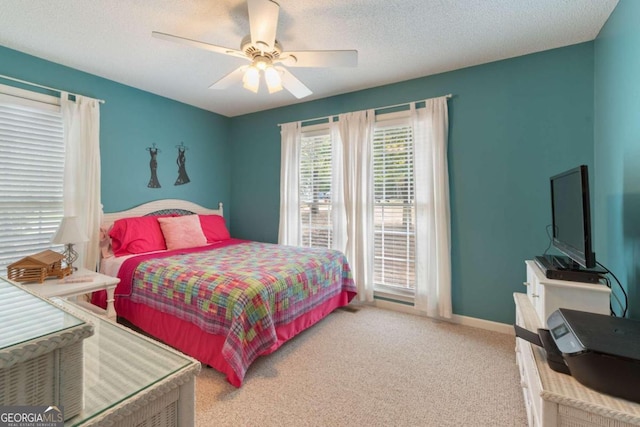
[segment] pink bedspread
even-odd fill
[[[232,373],[223,369],[232,385],[240,386],[248,367],[258,356],[272,352],[282,343],[282,331],[301,322],[312,324],[327,314],[323,304],[333,308],[347,303],[357,294],[348,263],[341,252],[323,249],[304,248],[234,240],[198,250],[182,250],[153,255],[138,256],[125,261],[119,272],[121,282],[115,293],[133,304],[175,317],[221,339],[221,357]],[[304,319],[307,313],[314,313],[314,322]],[[202,351],[196,348],[193,352],[180,348],[193,355]],[[301,330],[298,326],[292,328],[293,335]]]

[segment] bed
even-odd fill
[[[220,371],[234,387],[240,387],[249,367],[259,356],[270,354],[291,338],[318,322],[337,308],[347,305],[357,293],[346,258],[338,251],[277,245],[230,238],[224,221],[222,203],[215,209],[209,209],[190,202],[175,199],[151,202],[126,211],[103,214],[100,272],[121,278],[116,291],[115,307],[119,317],[152,336]],[[104,307],[104,295],[95,294],[91,301]],[[135,237],[152,241],[137,242]],[[161,248],[163,237],[165,248]]]
[[[224,222],[222,204],[216,209],[210,209],[182,200],[163,200],[144,204],[126,211],[104,214],[101,229],[101,272],[121,279],[115,293],[115,305],[118,316],[150,335],[222,372],[234,387],[241,386],[248,368],[259,356],[270,354],[296,335],[321,320],[337,308],[347,305],[357,293],[346,257],[339,251],[278,245],[230,238]],[[105,306],[105,294],[96,293],[92,298],[93,304]],[[204,243],[194,224],[197,219],[205,239]],[[198,236],[192,242],[189,237],[192,232]],[[159,248],[163,237],[166,248]]]

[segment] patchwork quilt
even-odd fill
[[[222,354],[241,379],[253,360],[277,342],[276,327],[290,322],[344,291],[356,294],[356,289],[346,257],[339,251],[314,248],[305,248],[243,241],[238,243],[198,252],[188,251],[159,258],[139,257],[126,261],[120,272],[121,279],[132,300],[193,323],[208,333],[225,336]]]

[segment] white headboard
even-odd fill
[[[128,210],[110,213],[103,213],[102,224],[109,228],[117,219],[130,217],[143,216],[155,212],[165,210],[184,210],[199,214],[215,214],[223,216],[223,203],[219,202],[218,209],[210,209],[189,201],[177,199],[163,199],[142,204]]]

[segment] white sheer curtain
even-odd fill
[[[300,245],[299,185],[299,175],[301,132],[301,122],[285,123],[281,127],[281,166],[280,189],[280,206],[279,235],[278,240],[279,244],[288,245]]]
[[[88,242],[84,244],[77,244],[76,249],[79,253],[78,265],[94,271],[98,262],[99,248],[99,232],[101,209],[101,183],[99,135],[100,131],[100,108],[98,100],[77,95],[74,101],[69,100],[69,94],[61,91],[61,107],[63,119],[65,144],[65,165],[63,189],[64,205],[64,216],[77,216],[80,226],[89,238]]]
[[[343,180],[344,202],[346,214],[346,247],[345,254],[351,266],[355,282],[358,289],[358,296],[361,301],[373,301],[373,218],[372,139],[375,120],[375,110],[367,110],[339,115],[339,129],[343,150]]]
[[[448,135],[448,118],[447,97],[427,99],[425,108],[416,109],[415,104],[411,104],[411,113],[414,131],[414,176],[416,200],[416,274],[415,307],[426,312],[428,316],[450,318],[452,314],[451,291],[451,265],[450,208],[447,153]]]
[[[340,251],[346,254],[347,240],[347,220],[344,191],[343,146],[338,123],[330,119],[330,132],[332,143],[332,165],[331,212],[332,234],[332,248]]]
[[[416,108],[414,103],[410,104],[414,143],[414,178],[416,198],[416,272],[415,307],[433,317],[451,318],[452,314],[451,292],[450,217],[447,149],[448,137],[448,119],[447,96],[426,100],[425,108]],[[350,263],[361,301],[373,301],[374,210],[372,158],[375,110],[368,110],[339,115],[338,122],[330,122],[333,147],[332,214],[334,237],[333,247],[343,251]],[[282,124],[281,193],[279,244],[300,245],[299,191],[298,181],[301,134],[301,122]]]

